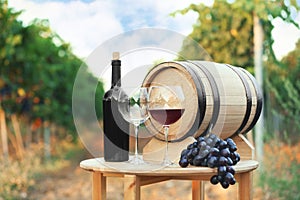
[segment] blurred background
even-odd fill
[[[97,46],[114,36],[130,30],[147,27],[170,29],[191,38],[204,48],[215,62],[227,63],[245,68],[256,76],[264,95],[264,108],[263,113],[252,134],[256,152],[256,158],[260,163],[260,168],[254,173],[254,199],[300,199],[300,140],[300,4],[300,0],[275,0],[271,1],[241,0],[170,1],[148,1],[126,0],[122,1],[70,0],[21,0],[0,0],[0,199],[91,199],[91,183],[90,174],[78,168],[79,161],[92,157],[81,142],[74,125],[72,114],[72,96],[73,84],[78,70],[86,58]],[[191,183],[183,181],[169,181],[169,182],[142,187],[142,199],[191,199]],[[233,186],[226,190],[208,183],[206,189],[206,199],[237,199],[236,193],[237,187]],[[86,75],[91,82],[99,79],[96,94],[96,112],[101,124],[102,109],[101,98],[109,82],[103,81],[86,70]],[[108,187],[108,199],[122,199],[122,184],[111,177]],[[184,41],[178,54],[189,59],[197,59],[197,54],[193,53],[193,46]],[[82,104],[86,93],[94,92],[83,86]],[[88,132],[89,122],[83,115]]]

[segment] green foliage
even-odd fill
[[[76,88],[76,93],[73,93],[74,97],[75,96],[73,104],[77,106],[76,109],[76,113],[77,117],[81,117],[79,118],[85,122],[83,123],[88,123],[93,121],[93,116],[86,110],[86,106],[80,106],[82,105],[86,105],[91,102],[88,98],[93,97],[95,94],[95,103],[96,115],[98,118],[102,118],[102,98],[104,94],[104,87],[102,82],[100,81],[95,80],[95,78],[91,76],[86,65],[84,64],[83,64],[78,72],[80,75],[76,80],[76,85],[73,86]],[[98,83],[96,87],[95,89],[95,83]]]
[[[291,2],[278,0],[270,1],[256,1],[241,0],[230,3],[224,0],[215,0],[211,8],[202,4],[197,5],[192,4],[188,7],[172,14],[173,16],[178,13],[183,14],[192,11],[198,13],[198,18],[193,28],[193,32],[189,36],[204,48],[210,55],[215,62],[220,62],[229,63],[236,66],[249,67],[253,67],[254,63],[253,59],[254,55],[253,38],[253,15],[255,14],[259,17],[264,29],[264,54],[272,60],[272,62],[277,62],[272,46],[274,41],[271,34],[273,27],[272,20],[278,17],[299,27],[299,25],[293,20],[292,16],[295,11],[299,10],[299,6],[296,1],[291,1]],[[180,52],[182,59],[199,59],[199,55],[194,52],[194,45],[190,45],[189,42],[183,43],[182,51]]]
[[[282,118],[279,122],[281,125],[279,132],[283,132],[285,129],[293,142],[298,140],[295,138],[299,138],[300,126],[299,118],[300,114],[300,39],[296,45],[296,49],[291,52],[285,57],[282,60],[280,66],[275,63],[268,62],[267,65],[268,73],[266,77],[266,88],[269,93],[269,97],[268,101],[270,102],[271,112],[273,112],[268,115],[282,116]]]
[[[292,145],[283,143],[281,140],[272,140],[267,144],[265,144],[265,154],[264,165],[262,173],[260,173],[259,182],[259,186],[261,187],[265,197],[268,196],[267,200],[268,199],[277,199],[300,200],[300,192],[299,194],[300,182],[299,176],[300,168],[300,152],[299,143]]]
[[[208,53],[212,57],[213,61],[224,63],[229,63],[238,66],[253,66],[253,60],[250,55],[253,55],[253,37],[252,28],[253,22],[251,13],[242,10],[225,1],[215,1],[212,8],[206,6],[202,4],[198,5],[193,4],[180,12],[183,14],[191,10],[198,13],[198,18],[196,23],[194,26],[193,31],[189,36],[202,46]],[[193,53],[194,45],[187,44],[185,43],[180,54],[185,59],[199,59],[197,54]]]
[[[278,175],[278,171],[270,170],[269,169],[263,173],[261,173],[260,180],[260,184],[263,189],[264,187],[264,191],[269,191],[271,196],[269,197],[275,200],[278,196],[280,199],[299,200],[300,200],[300,195],[299,191],[300,185],[299,172],[300,168],[300,164],[294,161],[292,161],[291,166],[284,169],[280,169],[286,173],[282,175],[283,176]]]
[[[0,103],[7,114],[14,113],[25,115],[32,120],[39,118],[49,121],[66,128],[74,132],[74,124],[72,116],[72,96],[73,86],[77,72],[82,64],[82,61],[73,54],[69,44],[65,43],[58,35],[51,30],[47,20],[35,20],[30,25],[25,27],[17,18],[20,12],[13,12],[13,10],[7,7],[7,0],[0,0],[0,22],[1,26],[0,43]],[[100,81],[96,91],[90,91],[89,87],[84,87],[83,93],[88,92],[96,92],[96,96],[103,96],[103,85]],[[98,116],[102,115],[101,99],[96,99],[97,111]],[[86,72],[88,80],[97,80],[90,73]],[[83,104],[85,100],[83,95]]]
[[[8,66],[12,60],[12,56],[15,52],[15,46],[20,44],[22,39],[22,34],[21,36],[20,32],[22,28],[22,23],[16,20],[17,16],[21,13],[18,12],[14,13],[11,8],[8,8],[7,3],[6,1],[2,0],[0,0],[0,22],[1,26],[0,31],[1,29],[0,40],[0,62],[1,68],[4,66]]]

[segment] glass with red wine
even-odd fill
[[[166,143],[164,159],[163,160],[162,165],[167,166],[174,164],[172,160],[170,160],[168,153],[169,129],[169,127],[180,119],[186,109],[183,106],[183,102],[185,98],[183,91],[181,86],[151,86],[149,92],[149,107],[148,109],[152,119],[153,119],[163,126],[164,131],[164,135]]]

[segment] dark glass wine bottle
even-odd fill
[[[119,93],[123,91],[121,87],[121,62],[119,58],[119,53],[114,51],[113,55],[112,66],[112,77],[111,88],[104,94],[103,103],[103,115],[104,137],[104,157],[105,161],[112,162],[116,162],[127,161],[129,158],[129,122],[125,121],[118,109],[117,100]]]

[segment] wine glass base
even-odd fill
[[[137,156],[133,156],[129,161],[130,164],[137,165],[143,165],[148,164],[143,160],[142,156],[136,155]]]
[[[175,166],[176,165],[173,161],[169,160],[163,160],[162,165],[165,166]]]

